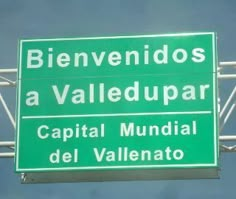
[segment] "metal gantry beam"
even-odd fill
[[[219,131],[222,133],[225,125],[228,123],[229,119],[232,115],[232,114],[236,109],[236,83],[235,83],[229,96],[219,113],[220,127]],[[226,81],[232,79],[236,80],[236,61],[233,61],[229,62],[221,62],[219,63],[218,72],[218,79],[224,81]],[[231,132],[233,133],[227,133],[226,135],[222,135],[220,134],[219,138],[220,144],[221,142],[220,148],[221,152],[236,152],[236,144],[233,145],[227,145],[224,143],[229,142],[234,142],[236,143],[236,132]],[[225,74],[225,70],[229,69],[229,68],[233,69],[234,72],[229,74]]]
[[[13,127],[15,128],[16,127],[15,120],[12,115],[4,99],[1,94],[0,92],[0,103],[2,103],[4,109],[7,115],[10,120]]]
[[[14,150],[15,146],[15,142],[13,141],[1,141],[0,143],[0,147],[4,147],[5,149],[8,148],[12,150]],[[0,154],[0,158],[13,158],[15,154],[14,152],[1,152]]]
[[[222,132],[225,125],[236,108],[236,83],[233,88],[231,93],[223,106],[223,107],[219,114],[220,124],[220,132]],[[229,133],[225,135],[219,135],[220,147],[221,152],[236,152],[236,132],[232,132],[234,133]],[[220,62],[218,68],[218,72],[217,76],[219,80],[223,80],[225,81],[231,79],[235,79],[236,81],[236,71],[233,73],[227,74],[224,70],[229,68],[236,69],[236,61],[232,61],[228,62]],[[14,80],[10,80],[9,78],[6,78],[6,75],[15,74],[17,73],[17,69],[0,69],[0,87],[16,87],[16,74]],[[12,152],[0,152],[0,158],[13,158],[15,153],[14,154],[15,142],[13,141],[0,141],[0,147],[6,148],[14,151]],[[15,128],[15,120],[12,115],[3,97],[0,92],[0,105],[2,105],[13,127]],[[225,145],[226,142],[235,142],[235,145],[231,145],[229,146]]]
[[[13,81],[5,77],[4,76],[4,75],[11,74],[15,74],[17,73],[17,69],[0,69],[0,87],[15,87],[16,85],[16,81],[17,80]]]

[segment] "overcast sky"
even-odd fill
[[[236,27],[235,23],[236,19],[236,1],[232,0],[200,0],[196,1],[186,0],[113,0],[69,0],[65,1],[59,0],[42,0],[38,1],[32,0],[0,0],[0,68],[16,68],[17,64],[17,47],[19,39],[34,38],[82,37],[95,36],[134,35],[191,32],[203,32],[212,31],[217,33],[218,37],[218,51],[219,61],[231,61],[236,60]],[[88,199],[93,198],[114,199],[118,198],[141,199],[145,198],[156,199],[162,198],[165,199],[188,199],[211,198],[218,199],[235,197],[236,161],[236,154],[232,153],[226,153],[221,155],[220,160],[220,179],[212,180],[204,180],[150,181],[87,183],[54,184],[32,185],[24,185],[20,184],[19,176],[14,173],[14,164],[13,159],[0,159],[0,198],[7,199],[19,198],[25,199],[58,198],[79,198]],[[0,140],[7,141],[14,139],[14,131],[0,103]],[[13,114],[15,110],[15,89],[11,88],[5,89],[1,88],[0,91],[7,101]],[[235,80],[232,80],[228,83],[222,83],[220,86],[223,102],[235,84]],[[224,133],[235,131],[236,127],[233,123],[231,119],[224,129]],[[231,118],[235,118],[235,113]]]

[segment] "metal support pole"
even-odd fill
[[[15,142],[13,141],[3,141],[1,142],[0,143],[0,147],[14,147],[15,146]]]
[[[222,67],[226,67],[224,66],[228,67],[227,66],[231,67],[233,67],[231,66],[236,67],[236,61],[231,61],[229,62],[219,62],[219,65]]]
[[[0,69],[0,74],[11,74],[14,73],[12,74],[17,73],[17,69],[15,68],[13,69]]]
[[[3,98],[1,94],[0,95],[0,102],[2,102],[4,108],[12,124],[15,129],[16,126],[15,121],[11,113],[8,108],[8,107]]]
[[[233,98],[236,93],[236,86],[235,86],[229,97],[224,106],[221,112],[220,113],[220,117],[221,119],[223,115],[230,102],[231,102]]]
[[[220,136],[219,137],[219,141],[236,141],[236,135],[222,135]],[[236,134],[235,132],[234,134]]]
[[[2,152],[4,153],[0,153],[0,158],[12,158],[16,155],[15,154],[14,152]]]
[[[229,110],[225,118],[224,119],[223,124],[224,126],[227,122],[229,118],[236,106],[236,102],[233,104],[232,104],[231,108]]]
[[[231,74],[233,75],[229,74],[222,74],[224,75],[219,74],[218,77],[220,79],[235,79],[236,78],[236,74]]]

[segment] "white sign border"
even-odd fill
[[[59,171],[78,170],[76,171],[85,170],[120,169],[131,169],[142,168],[146,169],[151,168],[196,168],[213,167],[217,167],[218,165],[219,148],[218,143],[218,120],[217,122],[218,115],[218,111],[217,104],[218,96],[216,92],[217,86],[216,57],[217,59],[216,53],[216,49],[215,32],[201,32],[197,33],[185,33],[163,34],[145,35],[123,36],[92,37],[70,38],[39,39],[34,39],[20,40],[19,44],[20,50],[18,54],[18,58],[19,62],[17,78],[18,78],[17,91],[17,120],[16,133],[17,131],[16,139],[15,172],[38,171]],[[57,167],[51,168],[28,168],[30,169],[19,168],[19,154],[20,126],[21,114],[20,116],[21,92],[21,88],[22,66],[22,47],[24,42],[59,41],[84,40],[107,39],[135,38],[142,38],[159,37],[190,36],[197,36],[199,35],[211,35],[212,37],[213,61],[212,59],[213,67],[213,98],[214,132],[214,163],[208,164],[184,164],[178,165],[174,164],[168,165],[145,165],[111,166],[102,166],[96,167],[98,166],[90,167],[65,167],[61,168],[61,167],[55,168]]]

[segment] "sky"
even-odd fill
[[[236,18],[235,8],[236,4],[235,0],[200,0],[196,1],[182,0],[175,1],[165,0],[101,0],[97,1],[93,0],[67,0],[69,1],[56,0],[46,1],[24,0],[20,1],[12,0],[0,0],[0,68],[16,68],[17,64],[17,48],[19,39],[40,38],[79,37],[104,36],[157,34],[191,32],[216,32],[218,40],[218,55],[219,61],[232,61],[236,60],[236,40],[235,36],[236,28],[235,24]],[[185,199],[212,198],[216,199],[225,198],[233,198],[235,195],[235,184],[236,174],[235,170],[236,160],[236,154],[232,153],[222,153],[220,156],[220,179],[208,180],[204,179],[200,180],[167,180],[145,181],[113,182],[101,182],[42,184],[20,184],[20,176],[14,173],[14,163],[13,159],[0,159],[0,198],[8,199],[19,198],[17,199],[66,198],[77,198],[90,199],[101,198],[106,199],[111,198],[116,199],[120,198],[139,199],[144,198],[153,199],[157,199],[161,198],[166,199],[178,198]],[[14,130],[0,103],[0,141],[12,141],[14,138]],[[14,116],[16,99],[15,98],[15,88],[0,88],[0,92],[8,103],[10,109]],[[222,105],[227,98],[235,84],[235,80],[219,82],[221,100]],[[233,133],[236,128],[234,120],[236,116],[234,113],[223,130],[222,134]],[[16,77],[12,76],[10,78],[14,79]]]

